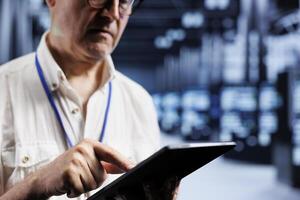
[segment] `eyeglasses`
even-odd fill
[[[132,15],[133,12],[139,7],[143,0],[119,0],[119,11],[120,15],[128,15],[126,16]],[[106,7],[108,3],[108,0],[87,0],[88,3],[90,7],[98,9],[102,9]]]

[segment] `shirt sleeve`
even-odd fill
[[[0,74],[0,197],[4,192],[4,185],[5,187],[4,178],[4,172],[2,160],[3,138],[3,130],[4,116],[6,104],[6,95],[5,88],[6,86],[4,76]]]
[[[2,159],[2,141],[3,139],[2,135],[2,131],[0,128],[0,151],[1,149],[0,154],[0,197],[4,192],[4,176],[3,172],[4,168],[3,170]],[[3,118],[3,116],[0,109],[0,123],[1,125],[2,121],[1,119]]]
[[[3,154],[8,145],[14,140],[13,127],[13,118],[11,105],[11,101],[10,97],[8,84],[7,77],[5,74],[0,74],[0,196],[6,192],[6,185],[7,183],[4,165],[3,160]]]

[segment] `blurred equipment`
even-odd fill
[[[300,71],[297,69],[290,69],[286,72],[280,74],[278,79],[277,88],[280,93],[282,97],[282,105],[277,111],[279,118],[278,131],[274,137],[274,162],[277,169],[278,177],[279,181],[283,182],[289,185],[300,188]]]
[[[260,89],[259,98],[259,116],[258,121],[259,119],[258,125],[259,129],[258,136],[258,141],[261,146],[268,147],[268,145],[271,149],[272,141],[272,137],[276,132],[278,128],[278,123],[279,123],[277,115],[276,110],[280,104],[280,98],[275,86],[271,84],[263,84]]]
[[[200,90],[189,90],[183,93],[182,98],[182,114],[181,129],[181,133],[182,137],[186,140],[197,141],[210,141],[212,133],[210,126],[210,118],[209,114],[210,108],[210,95],[207,89]]]
[[[252,85],[232,85],[223,87],[221,94],[221,107],[222,113],[220,123],[220,139],[223,141],[229,141],[233,140],[237,142],[237,145],[234,151],[226,155],[226,157],[236,159],[255,162],[265,162],[269,163],[270,158],[265,161],[266,157],[261,154],[257,158],[257,153],[262,150],[258,140],[258,128],[256,123],[258,107],[256,98],[257,92],[256,88]]]
[[[276,110],[279,98],[275,89],[271,84],[263,84],[257,88],[253,85],[236,85],[226,86],[222,89],[221,98],[221,109],[222,111],[220,123],[220,139],[223,141],[229,141],[233,140],[237,142],[237,146],[233,152],[225,156],[228,158],[242,160],[256,163],[271,164],[272,160],[271,158],[272,136],[277,131],[277,119]]]
[[[180,95],[176,92],[169,92],[162,96],[161,105],[162,109],[161,114],[160,126],[162,131],[169,134],[178,134],[180,130],[180,126],[181,122],[180,114],[181,104],[180,106],[181,100],[181,99]]]
[[[42,34],[50,25],[50,18],[48,14],[48,10],[45,5],[43,0],[0,0],[0,45],[6,51],[1,51],[0,58],[0,64],[8,61],[12,59],[23,55],[31,52],[35,50]]]

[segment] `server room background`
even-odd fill
[[[218,159],[192,174],[182,181],[178,200],[217,200],[221,199],[240,200],[300,200],[300,194],[300,25],[299,0],[145,0],[141,8],[131,18],[128,27],[120,44],[113,54],[116,68],[141,84],[151,93],[157,109],[163,144],[208,141],[234,141],[238,144],[233,151]],[[0,0],[0,64],[35,50],[42,34],[49,26],[48,10],[42,0]]]

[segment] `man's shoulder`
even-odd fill
[[[123,92],[127,92],[125,93],[130,96],[133,100],[138,101],[152,101],[152,99],[150,95],[141,85],[130,78],[122,73],[118,71],[116,71],[116,79],[121,88],[122,88]]]
[[[30,54],[25,55],[12,60],[2,65],[0,65],[0,75],[7,75],[12,73],[19,72],[23,70],[28,66],[32,66],[34,63],[34,53],[30,53]]]

